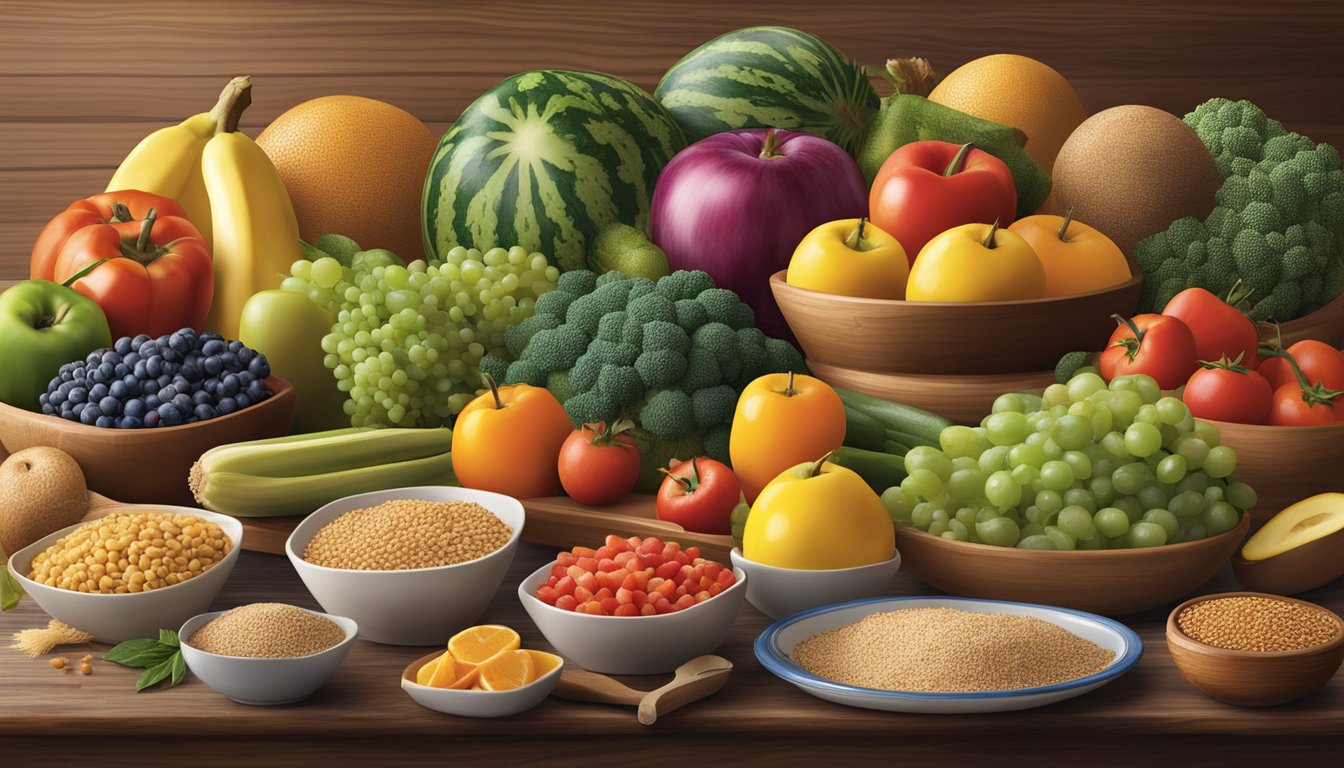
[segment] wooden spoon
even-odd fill
[[[659,717],[688,704],[711,695],[723,687],[733,666],[727,659],[713,655],[704,655],[688,661],[676,669],[674,679],[666,685],[650,692],[635,690],[607,676],[568,666],[564,669],[552,695],[570,700],[612,704],[637,707],[639,723],[651,726]]]

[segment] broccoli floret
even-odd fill
[[[793,344],[781,339],[767,338],[765,342],[765,348],[768,358],[768,368],[770,372],[788,372],[803,373],[807,371],[806,363],[801,353]]]
[[[596,335],[599,322],[604,315],[625,309],[630,281],[622,280],[601,286],[591,293],[576,298],[569,306],[565,316],[566,324],[575,326],[590,337]]]
[[[618,416],[619,409],[614,408],[608,400],[595,390],[592,390],[575,395],[563,403],[571,422],[576,426],[586,424],[613,420]]]
[[[504,384],[527,384],[540,387],[545,386],[547,379],[547,373],[530,360],[519,360],[509,364],[506,374]]]
[[[639,423],[657,438],[664,440],[676,440],[688,437],[697,431],[690,397],[683,391],[672,389],[663,389],[653,392],[639,414]]]
[[[516,357],[520,356],[533,336],[542,330],[557,328],[561,322],[558,317],[548,314],[536,314],[515,325],[509,326],[505,331],[505,340],[506,346],[510,353]],[[553,291],[543,294],[543,298],[556,292]]]
[[[680,299],[675,302],[676,324],[688,333],[692,333],[701,326],[708,322],[708,315],[703,305],[694,299]]]
[[[713,387],[697,390],[691,394],[691,403],[696,425],[704,430],[731,422],[739,393],[732,386],[720,385]]]
[[[1067,384],[1077,372],[1081,368],[1088,366],[1090,362],[1090,353],[1083,351],[1068,352],[1061,357],[1055,368],[1055,382],[1062,384]]]
[[[506,381],[509,362],[503,358],[495,355],[487,355],[479,362],[479,368],[482,374],[488,374],[497,382],[501,382]]]
[[[687,356],[687,369],[679,386],[683,391],[690,392],[720,384],[723,380],[715,355],[711,350],[700,347],[692,347]]]
[[[595,354],[591,350],[582,356],[569,371],[569,380],[570,386],[574,392],[579,393],[587,392],[595,386],[602,367],[605,363],[600,354]]]
[[[647,278],[639,277],[631,279],[630,288],[628,294],[628,301],[632,302],[643,296],[654,292],[655,288],[655,283]]]
[[[730,463],[730,426],[722,425],[705,432],[703,440],[703,455],[726,464]]]
[[[596,384],[597,391],[615,406],[623,408],[637,402],[644,397],[645,387],[637,370],[633,367],[605,364],[601,367]]]
[[[546,387],[561,403],[565,402],[576,394],[570,383],[569,370],[563,371],[554,371],[547,375]]]
[[[589,338],[570,323],[556,328],[540,330],[532,338],[523,352],[528,361],[545,372],[569,370],[589,346]]]
[[[726,325],[735,330],[738,317],[738,307],[741,303],[739,297],[731,291],[724,289],[712,288],[701,292],[696,298],[705,308],[710,322],[720,323]]]
[[[627,309],[627,320],[638,322],[645,325],[654,321],[663,321],[675,324],[676,319],[675,306],[671,300],[657,293],[649,293],[629,303]]]
[[[643,351],[634,362],[634,367],[643,382],[646,389],[656,389],[675,386],[685,374],[687,366],[686,357],[672,350],[666,349]]]
[[[557,322],[564,317],[570,305],[578,298],[580,294],[574,294],[556,289],[543,294],[536,301],[534,308],[534,317],[541,316],[553,316]]]
[[[743,342],[739,347],[740,368],[736,380],[739,388],[743,388],[752,381],[768,371],[769,360],[763,345],[750,342]]]
[[[627,314],[623,311],[617,311],[603,316],[599,322],[596,338],[602,340],[619,343],[622,339],[622,329]]]
[[[642,335],[642,348],[644,352],[659,350],[669,350],[685,355],[691,347],[691,340],[687,332],[675,323],[663,321],[654,321],[644,325]]]
[[[640,471],[635,487],[637,491],[648,493],[656,492],[665,477],[658,469],[667,467],[674,460],[683,461],[702,454],[707,455],[699,432],[678,440],[668,440],[656,437],[647,430],[637,425],[631,432],[639,451],[641,460]]]
[[[741,369],[741,361],[738,354],[739,341],[735,332],[725,324],[717,322],[710,322],[695,331],[692,337],[692,346],[707,349],[713,353],[718,364],[723,381],[731,381],[736,380]]]
[[[681,270],[659,279],[657,286],[658,293],[673,301],[693,299],[705,290],[716,288],[712,279],[707,273],[699,270]]]
[[[621,365],[632,365],[639,354],[639,347],[625,342],[610,342],[598,339],[590,343],[586,355],[596,356],[600,362]]]

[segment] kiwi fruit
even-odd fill
[[[1189,215],[1202,220],[1212,212],[1220,182],[1213,157],[1194,131],[1175,115],[1153,107],[1138,105],[1116,106],[1093,115],[1076,128],[1062,146],[1053,169],[1052,205],[1060,215],[1072,207],[1075,219],[1095,227],[1116,242],[1132,263],[1135,246],[1145,237],[1164,230],[1175,220]]]
[[[86,513],[88,501],[86,482],[83,473],[76,461],[66,453],[54,447],[33,447],[14,453],[0,465],[0,550],[12,554],[51,533],[79,522]]]

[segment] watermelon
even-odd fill
[[[867,129],[877,115],[880,101],[861,66],[845,57],[839,50],[816,36],[786,27],[750,27],[725,34],[696,48],[667,70],[654,95],[684,130],[689,141],[694,142],[719,132],[747,128],[778,128],[806,132],[822,136],[857,156]]]
[[[482,249],[519,245],[531,252],[540,252],[562,270],[580,269],[598,231],[609,222],[621,222],[647,232],[650,197],[661,168],[686,144],[681,130],[664,109],[643,90],[619,78],[588,72],[538,70],[509,77],[475,100],[441,139],[430,164],[422,198],[422,225],[426,253],[437,259],[457,245]]]

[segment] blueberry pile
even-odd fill
[[[111,348],[94,351],[83,360],[64,364],[40,397],[41,412],[96,427],[128,429],[166,427],[205,421],[246,408],[271,396],[262,383],[271,373],[266,356],[235,341],[227,341],[215,333],[199,334],[189,327],[155,339],[145,335],[119,338]]]

